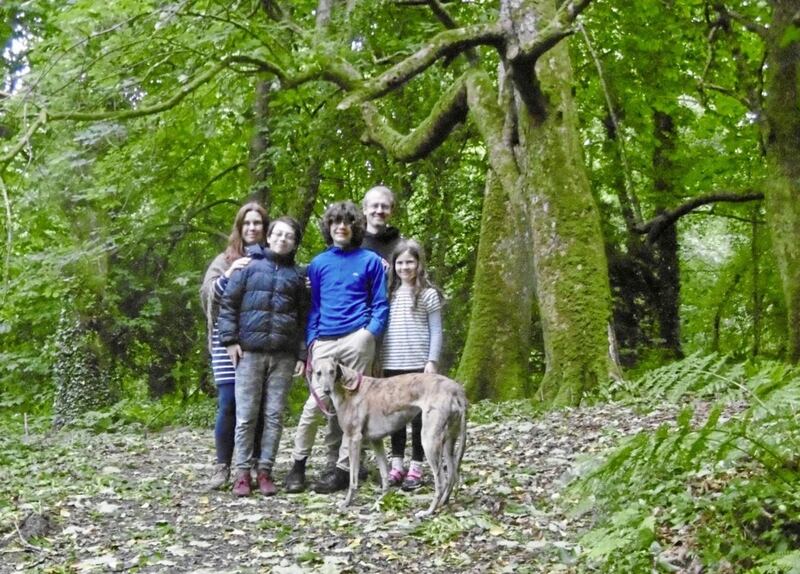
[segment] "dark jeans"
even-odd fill
[[[412,434],[412,461],[422,462],[424,458],[424,452],[421,441],[422,418],[420,412],[411,420]],[[400,457],[404,456],[407,437],[407,429],[404,427],[391,435],[391,444],[392,456]],[[423,372],[418,370],[407,371],[399,370],[385,370],[383,376],[390,377],[402,374]]]
[[[235,384],[222,384],[217,386],[218,398],[218,406],[215,424],[215,442],[217,463],[231,465],[234,446],[236,415]],[[263,419],[259,417],[255,441],[254,458],[258,458],[260,454],[260,439],[263,426]]]

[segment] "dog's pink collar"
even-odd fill
[[[314,399],[317,406],[323,414],[330,418],[336,415],[327,409],[320,398],[315,391],[311,382],[313,374],[312,361],[312,352],[315,340],[308,349],[307,352],[307,356],[305,372],[305,377],[310,394]]]

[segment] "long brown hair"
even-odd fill
[[[417,262],[417,266],[415,282],[413,289],[413,309],[417,308],[419,297],[425,289],[430,288],[434,289],[441,301],[443,298],[441,290],[429,280],[426,270],[424,248],[416,241],[412,239],[407,239],[401,241],[394,250],[391,256],[389,295],[390,302],[394,297],[398,288],[402,285],[402,281],[397,274],[395,266],[396,260],[404,253],[408,252]]]
[[[258,202],[248,202],[241,207],[235,217],[232,230],[228,240],[228,245],[225,251],[225,258],[228,264],[232,263],[235,260],[246,255],[244,241],[242,237],[242,231],[245,217],[249,212],[254,211],[261,216],[263,224],[263,234],[262,245],[266,239],[267,229],[269,225],[269,218],[266,210]]]

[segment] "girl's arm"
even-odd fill
[[[437,371],[443,340],[442,315],[441,304],[439,300],[438,294],[434,291],[430,302],[428,306],[428,325],[430,340],[428,359],[424,368],[424,372],[429,373],[436,373]]]

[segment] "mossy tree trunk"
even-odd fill
[[[672,225],[664,229],[652,242],[648,241],[648,247],[652,254],[654,283],[651,304],[654,309],[658,324],[658,345],[675,358],[683,357],[680,335],[680,273],[678,251],[678,238],[676,226]],[[656,111],[654,115],[655,138],[658,143],[654,151],[653,162],[653,169],[656,204],[656,211],[659,213],[668,208],[666,198],[674,197],[673,186],[673,163],[671,155],[675,146],[675,131],[673,118],[667,113]]]
[[[269,80],[262,79],[256,84],[255,97],[253,108],[254,114],[254,127],[249,146],[250,155],[249,162],[249,171],[251,182],[251,195],[269,211],[271,207],[272,199],[268,179],[269,172],[271,171],[268,153],[270,144],[269,133],[270,102],[271,92]]]
[[[474,398],[506,398],[520,394],[529,379],[528,366],[531,316],[530,291],[535,287],[541,321],[546,368],[538,396],[549,404],[577,404],[588,390],[618,370],[615,361],[609,359],[610,290],[599,214],[586,177],[572,96],[572,70],[567,48],[561,40],[573,32],[572,21],[589,2],[558,3],[554,0],[501,0],[498,22],[446,31],[431,39],[429,44],[379,76],[363,82],[350,71],[340,73],[339,84],[344,88],[358,87],[339,104],[342,109],[359,103],[368,129],[367,137],[403,161],[411,161],[425,156],[448,136],[454,126],[468,117],[475,122],[488,152],[489,168],[468,341],[458,369]],[[428,117],[406,136],[395,131],[369,100],[377,99],[429,67],[434,60],[469,52],[479,44],[494,46],[502,55],[496,82],[480,67],[469,68],[435,104]]]
[[[797,38],[797,26],[793,21],[797,13],[797,2],[793,0],[777,0],[773,3],[774,9],[772,25],[766,30],[767,50],[767,96],[765,104],[766,151],[770,168],[770,175],[766,183],[765,203],[767,221],[771,231],[773,247],[778,264],[786,303],[788,340],[787,358],[794,363],[800,362],[800,42]]]
[[[470,319],[467,337],[458,370],[458,378],[465,382],[468,395],[473,399],[506,400],[523,396],[529,383],[527,368],[530,333],[533,286],[530,280],[532,269],[530,258],[530,234],[525,224],[494,173],[490,171],[487,175],[475,274],[473,285]]]
[[[538,61],[535,69],[539,93],[516,98],[520,130],[520,143],[517,149],[524,185],[528,190],[534,250],[535,281],[544,337],[546,370],[538,395],[544,402],[560,405],[577,404],[588,390],[607,380],[610,371],[608,331],[611,318],[611,300],[605,252],[599,213],[586,176],[575,107],[571,91],[573,80],[571,63],[566,43],[560,42]],[[548,0],[521,3],[528,9],[528,18],[549,23],[555,15],[555,3]]]

